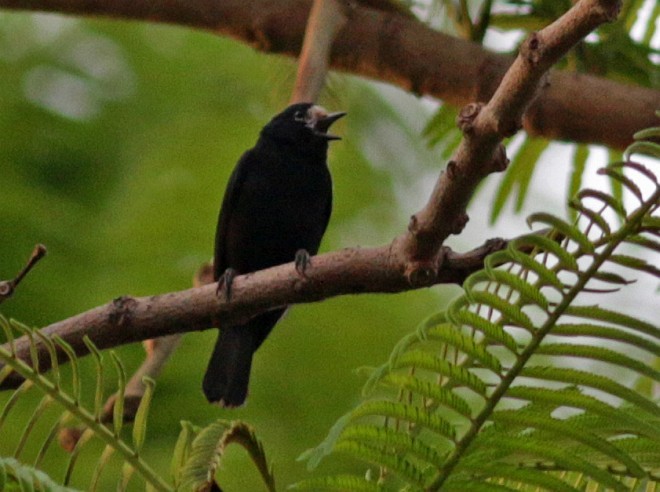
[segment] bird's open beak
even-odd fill
[[[347,114],[346,112],[335,112],[319,117],[316,121],[313,128],[316,134],[323,137],[327,140],[340,140],[341,137],[331,134],[327,133],[328,130],[333,123]]]

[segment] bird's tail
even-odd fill
[[[253,354],[267,336],[284,311],[277,310],[265,313],[254,318],[244,325],[225,328],[221,330],[206,371],[203,382],[203,391],[208,401],[229,408],[241,406],[246,400]]]

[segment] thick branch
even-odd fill
[[[473,43],[447,36],[398,13],[373,10],[357,5],[333,45],[331,68],[391,83],[411,92],[434,96],[459,107],[475,101],[485,102],[489,100],[512,61],[510,57],[494,54]],[[189,0],[185,2],[169,0],[0,0],[0,8],[47,11],[81,15],[95,15],[178,24],[205,29],[235,38],[267,52],[299,56],[311,4],[309,0]],[[654,110],[660,107],[660,91],[627,85],[597,77],[563,72],[552,72],[549,76],[550,86],[529,108],[523,119],[524,128],[531,134],[553,139],[602,144],[621,149],[632,143],[632,133],[655,124]]]
[[[337,295],[370,292],[395,293],[435,284],[448,283],[460,283],[471,273],[481,268],[486,255],[507,245],[505,241],[493,240],[465,254],[448,252],[442,266],[435,277],[426,279],[426,284],[411,285],[404,274],[405,261],[392,253],[397,249],[398,238],[392,245],[367,249],[352,248],[313,257],[304,277],[299,276],[292,263],[237,277],[233,283],[231,302],[226,302],[224,296],[216,295],[216,284],[155,296],[138,298],[120,297],[106,304],[40,329],[47,336],[58,335],[71,345],[78,356],[89,353],[82,337],[86,335],[101,349],[178,333],[208,329],[213,326],[233,325],[238,324],[261,312],[288,304],[313,302]],[[15,341],[14,348],[18,357],[29,363],[30,355],[27,337],[21,337]],[[39,342],[37,352],[40,370],[44,371],[52,367],[49,355],[43,344]],[[0,384],[0,389],[15,387],[21,383],[21,377],[12,374]],[[60,361],[66,361],[65,353],[59,352]]]
[[[483,178],[491,173],[504,170],[508,162],[502,140],[516,133],[521,126],[523,116],[536,97],[541,81],[549,69],[576,43],[602,23],[615,19],[618,12],[617,1],[582,0],[557,20],[542,30],[529,36],[520,48],[518,55],[490,100],[487,104],[473,103],[463,108],[459,116],[459,126],[465,135],[446,170],[439,179],[426,206],[411,218],[406,244],[406,254],[410,260],[408,275],[428,274],[428,270],[437,264],[441,246],[449,235],[460,233],[468,220],[466,207],[476,188]],[[547,90],[546,85],[540,95]]]

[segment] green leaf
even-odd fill
[[[96,491],[99,483],[102,472],[105,467],[114,453],[115,449],[111,445],[106,445],[97,463],[93,474],[90,483],[89,491],[92,492]]]
[[[469,291],[473,290],[475,285],[481,282],[495,281],[500,286],[506,286],[521,296],[526,302],[526,304],[535,304],[547,312],[549,304],[547,299],[538,288],[516,274],[511,273],[501,269],[496,269],[488,268],[470,275],[464,284],[464,288]]]
[[[457,331],[453,325],[449,324],[442,324],[429,329],[427,333],[429,339],[442,341],[454,347],[477,360],[487,368],[496,374],[500,375],[502,368],[498,359],[485,349],[483,345],[477,344],[473,338]]]
[[[360,459],[387,467],[388,470],[402,477],[409,486],[409,490],[423,492],[424,488],[425,478],[423,471],[411,461],[403,457],[391,454],[364,444],[351,441],[342,441],[336,445],[335,450],[338,452],[348,453]]]
[[[565,314],[576,317],[599,321],[603,321],[618,325],[644,334],[652,337],[656,339],[660,339],[660,334],[657,327],[649,323],[629,315],[622,313],[602,308],[596,305],[590,306],[577,306],[573,305],[566,308]]]
[[[621,172],[615,168],[609,167],[604,167],[599,170],[597,174],[609,176],[613,180],[618,182],[624,187],[642,203],[645,201],[642,193],[638,185],[631,179],[626,176]]]
[[[4,490],[9,486],[9,490],[13,490],[10,485],[12,482],[20,484],[20,490],[29,490],[34,491],[35,489],[46,492],[75,492],[78,490],[59,485],[43,472],[20,462],[13,458],[0,457],[0,490]]]
[[[441,404],[468,418],[471,418],[471,410],[467,401],[449,389],[440,386],[436,383],[432,383],[425,381],[413,376],[390,373],[382,381],[397,388],[404,389],[411,392],[433,400],[437,403]]]
[[[629,160],[632,155],[637,154],[646,155],[656,159],[660,158],[660,145],[651,142],[645,141],[637,141],[629,146],[626,150],[624,156]]]
[[[643,259],[627,255],[615,254],[617,255],[611,255],[608,260],[609,261],[628,268],[648,273],[657,277],[660,277],[660,270],[655,266],[650,264],[643,260]]]
[[[193,441],[191,452],[181,474],[181,481],[180,488],[184,490],[199,490],[203,488],[210,488],[214,482],[215,472],[220,463],[221,458],[224,451],[225,438],[231,427],[231,422],[223,420],[218,420],[201,430]]]
[[[452,440],[456,437],[455,429],[442,417],[423,408],[398,402],[394,402],[383,400],[370,400],[363,403],[351,412],[351,420],[367,416],[379,416],[395,418],[409,422],[438,434]]]
[[[174,448],[170,471],[175,487],[177,487],[180,483],[182,470],[189,456],[192,447],[192,443],[196,434],[192,424],[187,421],[181,421],[181,430]]]
[[[429,370],[437,373],[450,379],[455,386],[465,386],[480,395],[486,395],[487,387],[485,383],[473,373],[462,367],[456,366],[439,357],[431,353],[418,350],[408,352],[397,358],[393,369],[408,367],[412,367]]]
[[[119,436],[123,425],[124,405],[126,381],[126,374],[122,362],[114,351],[110,351],[111,359],[117,372],[118,380],[118,389],[113,407],[113,418],[114,432],[115,436]]]
[[[536,354],[545,355],[553,355],[567,357],[580,357],[607,363],[632,370],[641,375],[645,375],[656,381],[660,381],[660,373],[642,362],[610,349],[595,346],[559,343],[547,343],[538,347]]]
[[[310,471],[316,468],[322,459],[332,453],[335,445],[344,429],[350,422],[352,417],[351,413],[348,413],[339,418],[332,427],[323,441],[319,445],[314,448],[308,449],[302,453],[297,459],[297,461],[307,461],[307,469]]]
[[[58,345],[61,350],[65,352],[69,361],[71,366],[72,382],[72,394],[74,401],[78,402],[80,400],[81,388],[81,380],[77,357],[76,357],[74,349],[65,341],[57,335],[55,335],[52,340]]]
[[[602,235],[607,235],[611,234],[611,227],[605,218],[600,214],[590,208],[585,206],[582,202],[576,199],[572,199],[569,203],[570,208],[578,212],[582,216],[586,217],[589,221],[589,226],[596,225],[601,231]]]
[[[573,162],[573,169],[570,177],[568,195],[572,199],[579,191],[582,184],[582,179],[586,166],[586,162],[589,155],[589,149],[587,145],[576,145]],[[570,217],[573,221],[576,219],[576,215],[569,207]]]
[[[549,269],[543,264],[537,261],[529,255],[515,249],[521,245],[521,241],[517,240],[509,243],[508,252],[516,263],[526,270],[530,271],[536,274],[542,282],[545,285],[554,287],[558,292],[563,293],[564,286],[555,272]]]
[[[530,227],[536,223],[541,223],[547,225],[560,232],[562,236],[564,236],[570,239],[579,245],[582,251],[589,253],[594,253],[594,246],[586,234],[585,234],[578,228],[551,214],[542,212],[533,214],[528,217],[527,222]]]
[[[391,450],[398,455],[403,456],[408,453],[432,466],[438,466],[442,461],[442,456],[439,454],[434,446],[430,446],[417,437],[413,437],[409,432],[405,431],[396,430],[392,428],[373,425],[351,425],[345,429],[338,442],[351,441],[358,443],[365,443],[372,447],[384,450]]]
[[[547,237],[534,234],[530,234],[514,240],[514,247],[519,248],[525,245],[535,246],[540,250],[536,253],[547,252],[553,255],[559,262],[562,269],[572,272],[578,272],[579,268],[576,260],[572,254],[571,254],[563,248],[554,240]]]
[[[103,387],[104,377],[102,361],[103,360],[102,355],[98,349],[86,334],[83,338],[84,343],[93,357],[96,369],[96,382],[94,412],[95,417],[97,421],[101,421],[101,416],[103,409]]]
[[[660,242],[655,241],[651,239],[646,238],[640,235],[634,235],[626,238],[626,242],[628,242],[648,249],[653,252],[660,253]]]
[[[532,456],[537,460],[554,462],[564,469],[578,471],[585,474],[604,485],[618,491],[627,492],[626,488],[607,471],[600,469],[578,455],[563,448],[559,448],[547,440],[539,441],[530,435],[511,436],[503,432],[495,432],[495,438],[500,451],[503,455],[498,461],[502,460],[507,452],[514,455],[522,453]],[[475,448],[479,447],[477,440],[474,444]]]
[[[627,467],[628,471],[637,477],[645,477],[645,471],[626,453],[618,449],[615,445],[591,432],[588,428],[576,426],[569,420],[561,420],[543,415],[528,412],[524,410],[506,410],[493,412],[491,416],[492,420],[499,423],[512,424],[519,426],[526,426],[555,435],[559,439],[571,439],[594,449]]]
[[[585,394],[577,387],[571,387],[560,389],[556,389],[526,386],[513,386],[507,392],[505,397],[525,400],[535,403],[551,404],[557,407],[570,407],[584,410],[589,413],[597,415],[607,419],[610,427],[619,426],[637,434],[643,435],[656,440],[660,439],[660,429],[644,419],[637,418],[632,412],[628,411],[630,407],[616,408],[592,396]]]
[[[186,463],[181,473],[180,489],[205,490],[214,486],[215,482],[215,473],[225,452],[226,446],[234,442],[240,444],[247,450],[261,475],[268,491],[275,491],[275,486],[272,471],[266,462],[264,450],[251,427],[240,421],[231,422],[219,419],[205,428],[201,429],[193,441],[191,450]]]
[[[134,425],[133,426],[133,440],[136,452],[136,454],[140,452],[144,443],[147,429],[147,419],[155,385],[155,381],[151,378],[145,375],[142,379],[145,390],[135,415]]]
[[[652,402],[636,392],[606,377],[579,370],[553,367],[533,366],[527,366],[521,370],[520,375],[524,377],[528,377],[552,381],[562,382],[568,384],[585,386],[595,388],[620,398],[632,404],[644,409],[652,415],[660,415],[660,409]]]
[[[44,413],[51,405],[53,402],[52,398],[48,395],[44,395],[25,425],[24,429],[21,434],[18,444],[14,453],[15,459],[20,459],[20,455],[32,431],[37,424]]]
[[[629,332],[617,328],[594,324],[582,323],[584,324],[559,324],[552,328],[552,335],[563,336],[569,336],[592,337],[618,341],[626,343],[647,351],[657,356],[660,356],[660,345],[645,337],[641,337]]]
[[[505,331],[501,325],[492,322],[467,309],[469,302],[466,297],[462,296],[455,301],[451,303],[448,309],[447,313],[452,323],[458,326],[467,326],[481,332],[491,341],[501,344],[507,348],[513,353],[517,353],[517,345],[515,339]]]
[[[519,306],[510,303],[506,300],[491,292],[479,291],[471,291],[466,294],[474,304],[475,303],[488,306],[500,312],[504,319],[503,323],[512,324],[524,328],[530,332],[534,331],[534,324],[531,320],[528,315],[523,312]]]
[[[483,468],[477,477],[482,474],[484,479],[502,479],[527,485],[541,487],[545,490],[549,490],[555,492],[578,492],[581,490],[571,486],[563,480],[552,475],[538,470],[528,469],[514,466],[499,462],[492,464],[485,462]]]
[[[616,212],[619,217],[624,218],[628,215],[622,203],[610,195],[600,191],[591,189],[583,189],[578,194],[578,200],[584,200],[588,198],[594,199],[601,202],[606,206]]]

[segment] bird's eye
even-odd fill
[[[304,122],[306,118],[306,116],[305,112],[299,110],[295,112],[294,117],[295,121],[299,121]]]

